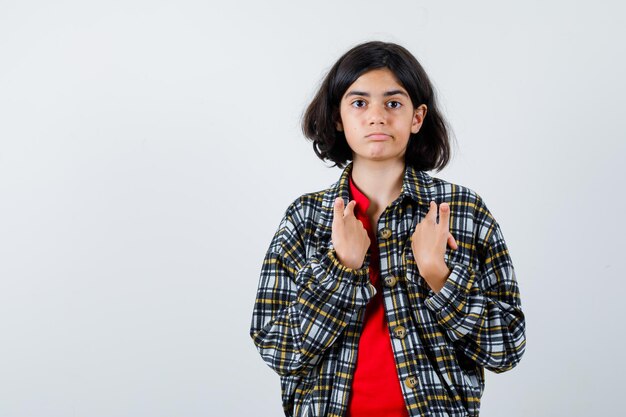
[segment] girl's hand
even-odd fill
[[[360,220],[357,219],[354,213],[354,208],[356,204],[355,200],[350,201],[344,209],[344,203],[342,197],[337,197],[334,203],[334,208],[331,239],[338,259],[344,266],[354,269],[358,269],[362,267],[366,253],[370,245],[370,240],[367,232]]]
[[[439,209],[439,223],[436,222],[437,212],[437,204],[431,200],[428,213],[425,217],[416,227],[412,237],[412,251],[419,270],[420,275],[424,278],[433,291],[438,292],[444,285],[450,273],[444,259],[445,250],[448,244],[454,250],[458,249],[458,245],[449,230],[450,209],[448,203],[441,203]]]

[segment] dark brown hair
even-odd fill
[[[434,89],[427,75],[419,62],[408,50],[398,44],[373,41],[355,46],[347,52],[335,63],[326,76],[313,100],[305,111],[302,122],[302,129],[305,137],[312,141],[314,150],[320,159],[334,161],[334,166],[345,167],[352,158],[352,151],[348,145],[343,132],[337,130],[336,126],[340,118],[339,108],[341,100],[348,87],[363,74],[374,69],[387,68],[394,74],[398,81],[408,91],[414,110],[422,103],[428,107],[422,126],[417,134],[411,134],[405,155],[405,163],[419,170],[427,171],[435,169],[442,170],[450,160],[451,149],[447,123],[438,108]]]

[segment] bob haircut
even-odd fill
[[[375,69],[387,68],[394,74],[398,82],[408,91],[414,110],[421,104],[427,105],[427,112],[419,132],[410,136],[405,155],[405,163],[418,170],[428,171],[435,169],[439,171],[445,167],[450,159],[450,143],[447,123],[438,108],[434,89],[425,71],[415,57],[405,48],[396,44],[377,41],[372,41],[355,46],[338,59],[324,79],[316,95],[305,111],[302,122],[302,129],[305,137],[312,141],[314,150],[320,159],[333,161],[335,166],[344,168],[353,156],[344,133],[335,129],[340,118],[339,108],[341,100],[349,86],[357,80],[362,74]]]

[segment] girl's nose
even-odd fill
[[[386,115],[384,109],[372,106],[370,109],[369,115],[369,123],[372,124],[378,124],[383,123],[383,125],[386,121]]]

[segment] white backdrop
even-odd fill
[[[299,132],[300,117],[326,71],[341,54],[359,42],[376,39],[401,43],[417,56],[434,82],[458,143],[453,161],[444,171],[430,174],[473,188],[481,195],[502,227],[517,273],[527,320],[527,352],[517,368],[501,375],[488,374],[481,416],[562,416],[617,415],[623,393],[623,299],[626,288],[619,266],[624,257],[624,188],[626,153],[623,119],[626,75],[624,8],[621,2],[373,1],[258,2],[162,1],[0,1],[0,417],[281,416],[279,379],[258,356],[248,332],[262,258],[288,204],[301,194],[325,188],[338,179],[340,169],[325,167]]]

